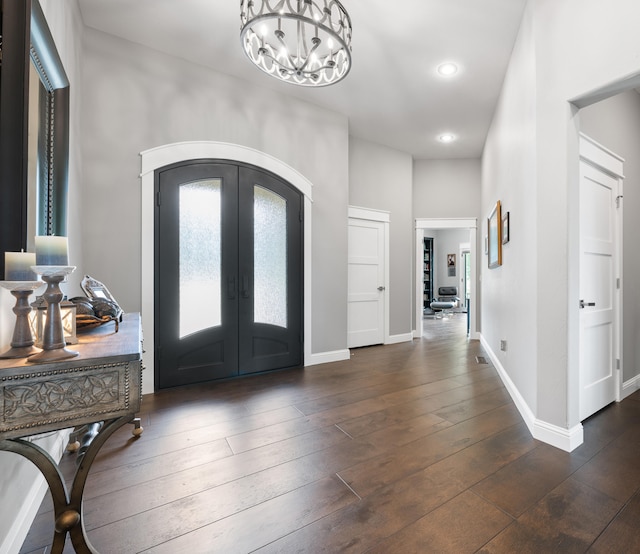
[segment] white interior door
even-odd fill
[[[618,226],[616,209],[621,183],[619,179],[581,159],[580,166],[580,358],[580,421],[616,400],[618,388],[616,362],[619,350],[618,310],[616,280],[618,264],[617,256]]]
[[[385,298],[386,294],[385,271],[385,222],[350,218],[348,228],[348,348],[384,343],[385,333]]]

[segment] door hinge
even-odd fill
[[[623,199],[623,195],[618,195],[615,200],[616,202],[616,208],[620,208],[620,204],[622,199]]]
[[[616,360],[616,369],[619,370],[621,369],[621,361],[618,357]]]
[[[299,221],[302,222],[303,222],[303,212],[301,209],[299,212]]]
[[[619,290],[621,287],[621,280],[622,279],[618,278],[616,280],[616,288]]]
[[[157,191],[156,196],[156,203],[159,208],[161,204],[161,200],[160,191]]]

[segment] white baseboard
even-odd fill
[[[385,344],[395,344],[405,342],[411,342],[414,337],[413,331],[408,333],[401,334],[395,335],[391,335],[387,337]]]
[[[533,435],[536,439],[568,452],[570,452],[582,444],[584,440],[583,431],[583,427],[581,423],[569,429],[562,428],[548,423],[536,418],[535,429]]]
[[[14,505],[15,509],[13,520],[10,524],[10,531],[0,541],[0,554],[14,554],[19,552],[48,490],[48,485],[42,474],[38,471],[32,483],[25,483],[20,492],[20,499],[16,498]],[[71,429],[59,431],[53,439],[52,444],[45,440],[49,444],[43,444],[43,440],[36,440],[41,446],[47,450],[56,462],[60,460],[65,449]],[[27,459],[21,459],[21,463],[32,464]]]
[[[538,419],[536,417],[524,399],[484,337],[480,334],[479,338],[484,349],[490,358],[499,375],[522,417],[530,432],[534,438],[560,449],[570,452],[583,443],[583,428],[581,423],[570,429],[563,428]]]
[[[640,389],[640,375],[638,375],[623,383],[622,390],[622,394],[621,401],[627,397],[635,392]]]
[[[306,361],[305,359],[305,366],[310,366],[339,361],[342,361],[350,359],[350,352],[347,348],[343,350],[339,350],[320,353],[312,353]]]

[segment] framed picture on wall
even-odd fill
[[[456,257],[455,253],[451,254],[447,254],[447,273],[448,277],[455,277],[456,275]]]
[[[502,265],[502,229],[501,206],[500,201],[497,201],[487,221],[488,227],[488,267],[492,269]]]

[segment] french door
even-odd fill
[[[167,167],[157,171],[155,314],[157,383],[162,388],[302,365],[302,282],[302,195],[288,184],[269,173],[252,167],[206,160],[196,160]]]

